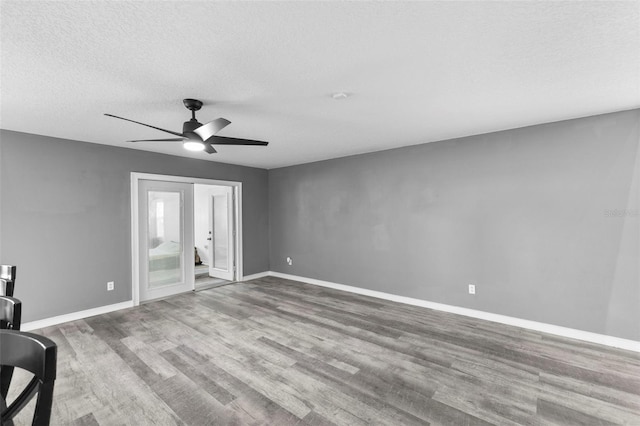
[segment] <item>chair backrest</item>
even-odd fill
[[[0,296],[7,296],[12,297],[14,292],[14,282],[10,280],[7,280],[0,278]]]
[[[17,267],[12,265],[0,265],[0,279],[8,280],[11,281],[15,281],[16,277],[16,275]]]
[[[21,320],[21,301],[12,297],[4,296],[0,296],[0,329],[5,329],[20,330]]]
[[[14,292],[15,282],[16,277],[17,267],[12,265],[0,265],[0,296],[8,296],[12,297]]]
[[[30,333],[11,330],[0,330],[0,380],[3,390],[2,398],[6,401],[6,393],[4,393],[5,381],[5,368],[19,367],[30,372],[35,376],[19,395],[0,415],[1,424],[9,423],[20,410],[22,410],[36,393],[38,393],[32,425],[48,425],[50,420],[54,384],[56,376],[57,350],[56,344],[46,337]]]
[[[0,329],[5,329],[20,330],[21,320],[21,301],[12,297],[0,296]],[[10,366],[0,367],[1,371],[0,375],[0,396],[6,397],[12,377],[14,369]],[[0,357],[0,364],[2,360]]]

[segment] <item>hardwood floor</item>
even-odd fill
[[[196,277],[195,282],[195,290],[200,291],[212,288],[230,284],[232,283],[232,281],[206,276],[201,277]]]
[[[93,425],[174,425],[255,425],[408,425],[412,424],[473,425],[573,425],[640,424],[640,354],[547,335],[522,329],[275,278],[265,278],[178,296],[121,311],[38,330],[59,344],[58,376],[55,389],[52,424]],[[28,414],[17,419],[16,424],[28,424]],[[23,382],[28,378],[19,374],[16,380]]]

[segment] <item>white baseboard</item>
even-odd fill
[[[460,307],[407,297],[341,284],[271,271],[267,275],[349,292],[416,306],[457,314],[504,324],[528,329],[564,337],[576,339],[631,351],[640,352],[640,342],[632,340],[605,335],[544,323]]]
[[[268,276],[269,276],[274,273],[270,271],[266,271],[258,273],[244,276],[243,276],[242,280],[239,281],[247,281],[255,279],[262,278]]]
[[[244,276],[242,281],[246,281],[271,276],[349,292],[401,303],[462,315],[470,317],[528,329],[555,335],[628,350],[640,353],[640,342],[636,341],[549,324],[481,311],[402,296],[326,281],[272,271],[266,271],[260,273]],[[21,324],[21,330],[29,331],[119,310],[134,307],[133,300],[100,307]]]
[[[90,317],[132,307],[134,306],[132,300],[124,302],[95,308],[43,319],[21,324],[21,331],[30,331],[68,322]]]
[[[85,310],[62,315],[24,323],[20,326],[22,331],[30,331],[64,323],[94,316],[132,307],[134,306],[133,300]],[[250,275],[244,276],[241,281],[248,281],[254,279],[262,278],[271,275],[271,270]]]

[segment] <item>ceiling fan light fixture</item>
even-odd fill
[[[183,147],[188,150],[191,151],[202,151],[205,149],[205,145],[201,142],[195,141],[187,141],[183,143]]]

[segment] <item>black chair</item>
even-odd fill
[[[21,320],[21,301],[12,297],[0,296],[0,329],[5,329],[20,330]],[[3,369],[3,374],[0,383],[0,395],[6,396],[12,376],[13,371],[13,367],[8,366]]]
[[[17,267],[12,265],[0,265],[0,279],[2,279],[15,282],[16,277]]]
[[[0,296],[13,296],[16,276],[17,268],[16,266],[8,265],[0,265]]]
[[[0,416],[2,426],[13,425],[12,419],[23,409],[36,393],[38,394],[33,417],[32,425],[48,425],[50,421],[54,384],[56,376],[57,348],[56,344],[46,337],[30,333],[11,330],[0,330],[0,381],[3,385],[0,403]],[[24,369],[35,375],[25,388],[8,407],[6,401],[7,393],[4,389],[5,382],[9,382],[11,378],[5,378],[7,367],[11,368],[16,367]]]
[[[21,320],[21,301],[12,297],[4,296],[0,296],[0,329],[5,329],[20,330]]]
[[[2,279],[0,279],[0,296],[9,296],[9,297],[13,296],[14,289],[14,285],[13,281]]]

